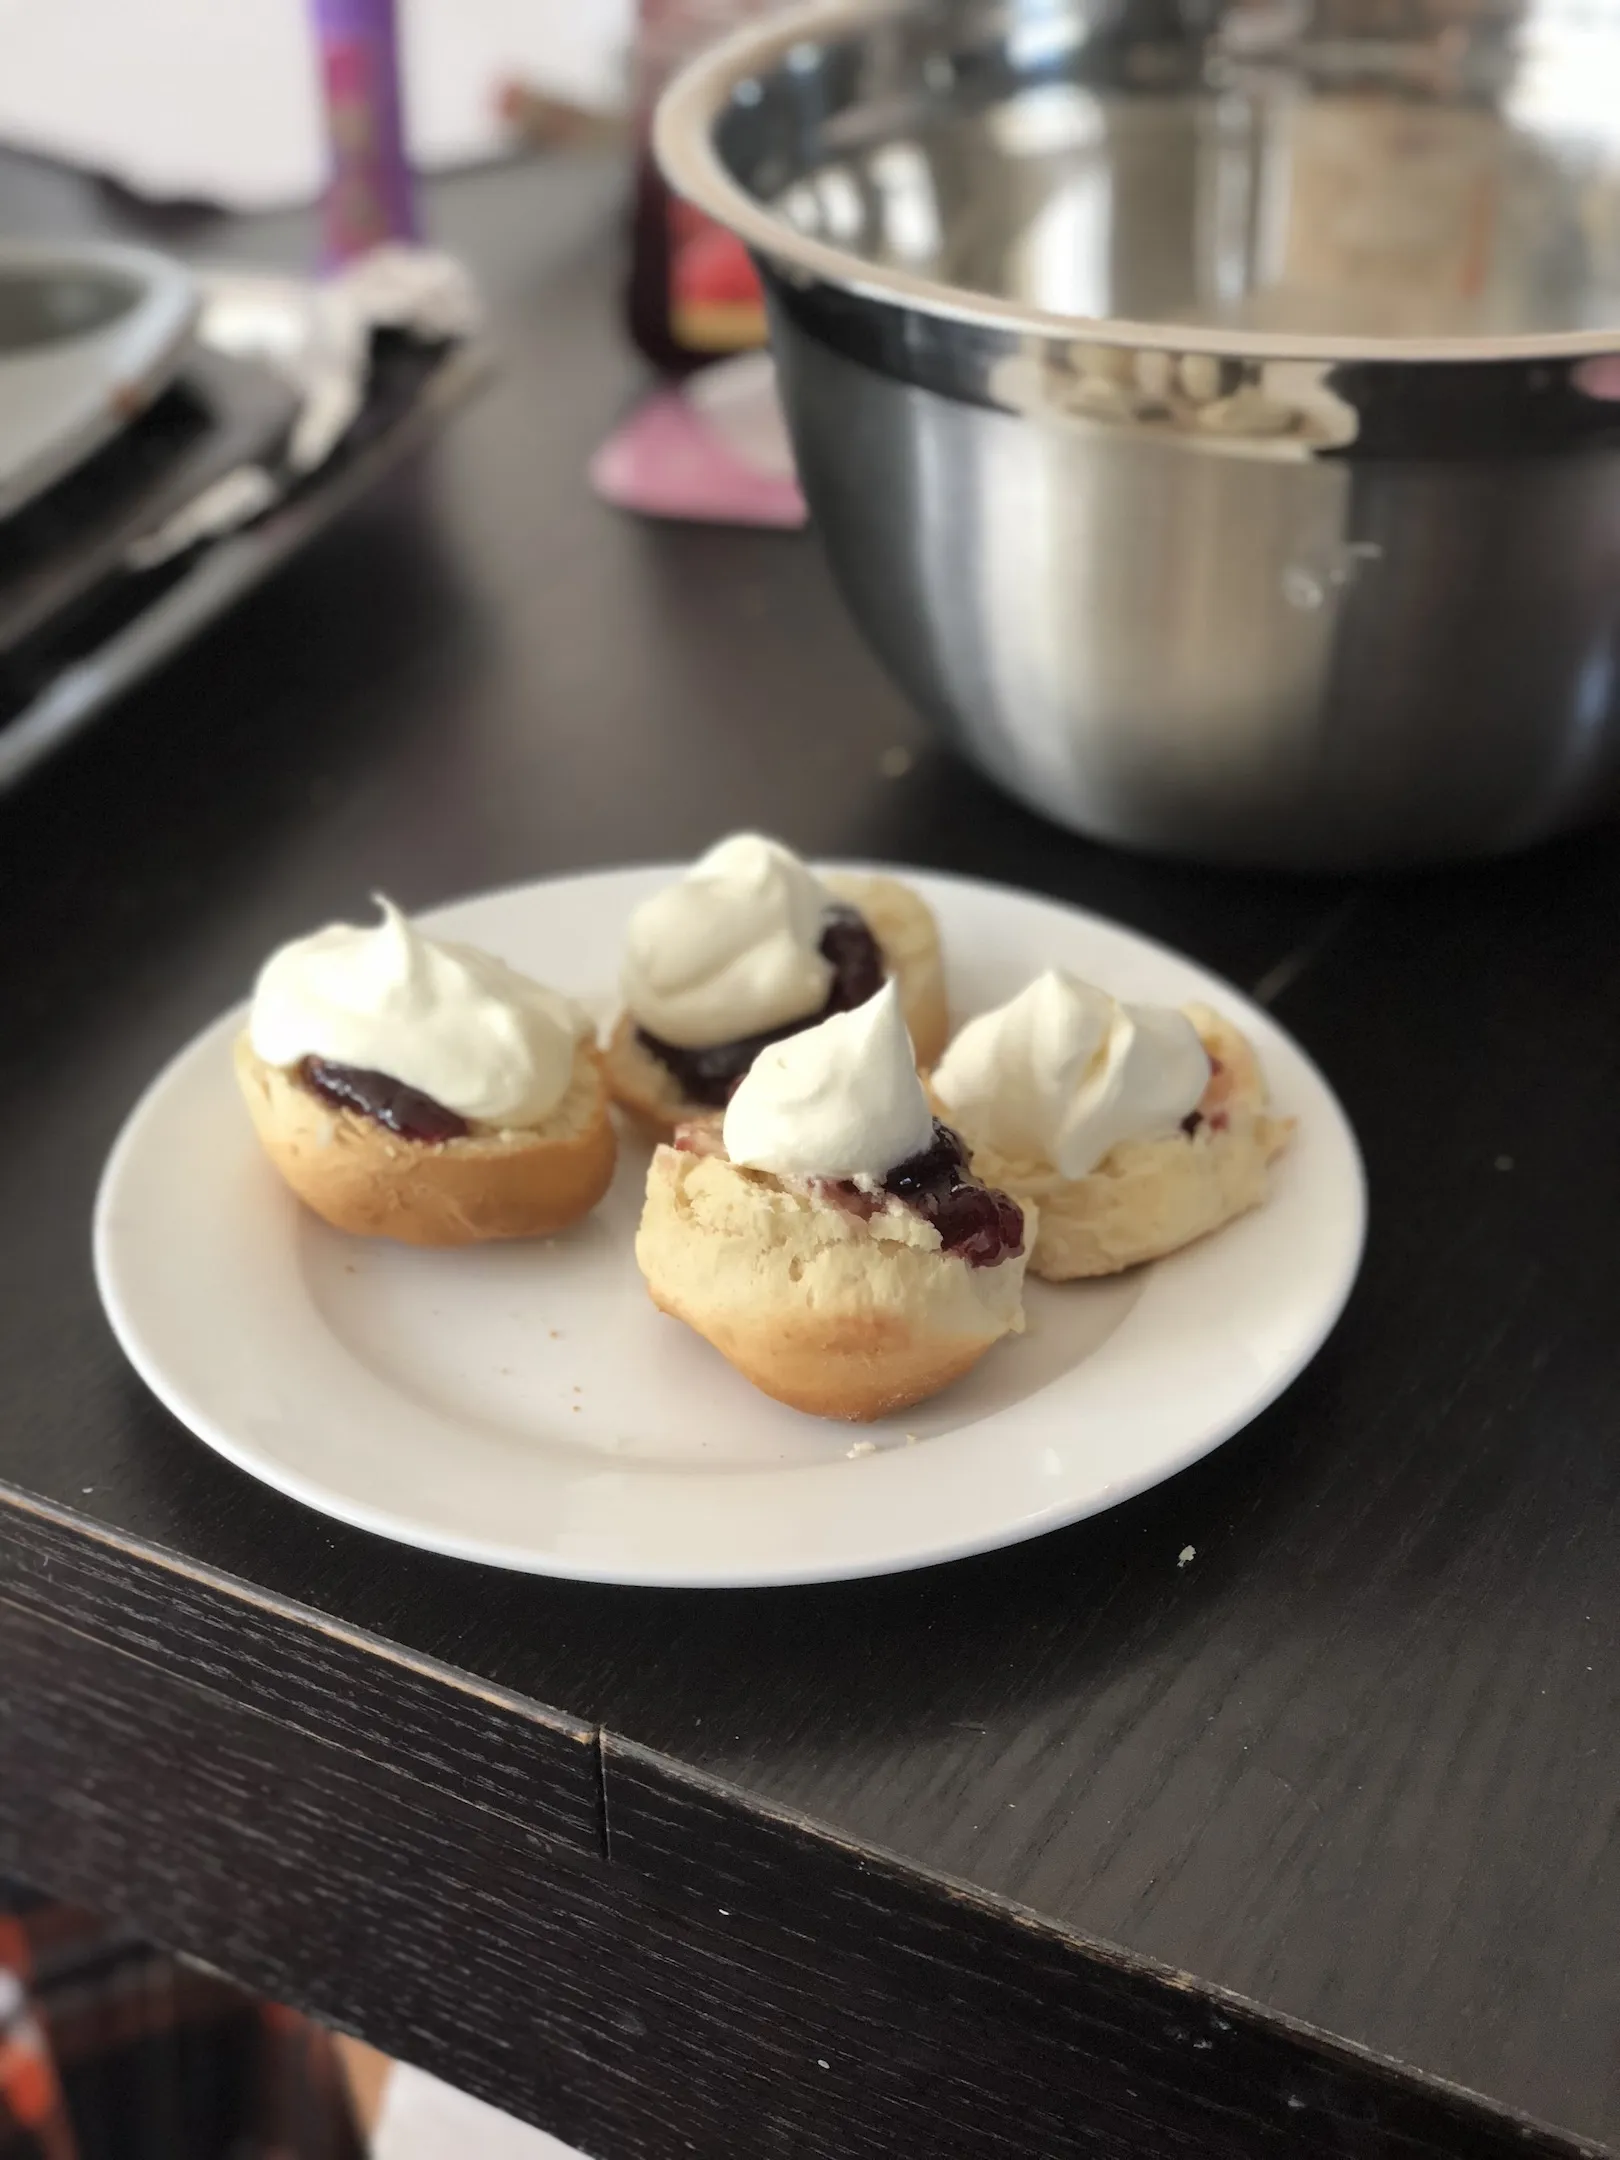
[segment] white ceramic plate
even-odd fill
[[[228,1049],[243,1017],[231,1013],[182,1051],[133,1111],[105,1170],[94,1223],[97,1280],[114,1332],[146,1383],[192,1431],[240,1468],[333,1517],[411,1544],[516,1569],[614,1583],[726,1587],[841,1579],[915,1567],[1025,1539],[1099,1511],[1169,1476],[1228,1438],[1276,1397],[1318,1349],[1346,1301],[1362,1248],[1365,1184],[1345,1116],[1314,1066],[1267,1015],[1191,962],[1107,922],[1020,892],[902,871],[938,913],[958,1019],[1011,995],[1040,966],[1059,963],[1128,997],[1222,1006],[1257,1043],[1279,1105],[1301,1122],[1266,1207],[1169,1260],[1104,1285],[1030,1286],[1030,1334],[997,1347],[966,1381],[926,1405],[867,1428],[816,1422],[760,1396],[697,1337],[650,1306],[631,1253],[648,1151],[627,1141],[613,1191],[594,1217],[555,1241],[437,1254],[344,1238],[302,1211],[261,1156],[236,1092]],[[654,867],[530,885],[441,909],[425,919],[608,1011],[626,916],[675,871]]]

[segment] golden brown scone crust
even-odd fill
[[[612,1179],[617,1149],[600,1055],[592,1044],[579,1046],[569,1090],[559,1108],[539,1128],[485,1129],[439,1144],[403,1140],[369,1117],[330,1105],[288,1072],[260,1061],[245,1034],[235,1044],[236,1073],[260,1142],[290,1187],[315,1213],[340,1230],[422,1246],[451,1247],[491,1240],[551,1235],[580,1219],[601,1199]]]
[[[902,1007],[920,1067],[936,1063],[948,1040],[949,1022],[940,940],[932,913],[923,900],[900,881],[886,877],[838,873],[822,879],[828,890],[861,913],[882,951],[887,971],[898,980]],[[606,1052],[608,1083],[613,1097],[651,1136],[668,1141],[678,1125],[707,1114],[712,1107],[684,1099],[670,1070],[637,1042],[634,1020],[622,1012],[613,1030]]]
[[[1194,1134],[1120,1144],[1086,1177],[1068,1181],[1050,1168],[1011,1161],[984,1145],[971,1151],[975,1174],[1038,1209],[1038,1232],[1029,1265],[1032,1273],[1050,1282],[1107,1275],[1166,1255],[1219,1228],[1264,1201],[1269,1165],[1286,1149],[1295,1121],[1270,1114],[1266,1084],[1253,1048],[1235,1026],[1206,1006],[1184,1008],[1217,1066],[1200,1104],[1203,1121]]]
[[[683,1097],[672,1071],[638,1042],[635,1023],[628,1011],[620,1013],[606,1046],[605,1069],[611,1097],[649,1136],[666,1141],[672,1137],[677,1126],[706,1114],[712,1106],[697,1104]]]
[[[965,1374],[1001,1336],[1022,1330],[1023,1256],[980,1270],[939,1249],[937,1233],[908,1209],[898,1208],[865,1222],[807,1188],[735,1167],[722,1155],[689,1153],[665,1146],[653,1156],[635,1255],[655,1303],[703,1336],[762,1392],[812,1415],[864,1422],[919,1402]]]

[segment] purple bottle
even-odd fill
[[[403,135],[398,39],[394,0],[312,0],[313,22],[319,45],[330,149],[330,174],[325,199],[325,252],[329,266],[339,265],[385,241],[419,238],[413,183]]]

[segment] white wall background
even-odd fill
[[[313,44],[304,0],[0,0],[0,139],[109,172],[154,196],[198,195],[248,209],[309,198],[321,185],[323,156]],[[408,121],[414,157],[425,167],[443,167],[487,156],[501,144],[492,104],[498,83],[515,76],[593,107],[618,104],[634,0],[399,0],[405,47]]]

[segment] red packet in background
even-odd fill
[[[628,313],[632,338],[656,366],[682,374],[710,359],[759,347],[767,340],[763,295],[746,251],[736,237],[670,193],[652,159],[649,140],[652,110],[665,83],[691,55],[738,25],[782,6],[785,0],[640,0],[635,66],[636,191]]]
[[[669,309],[671,330],[676,344],[699,355],[735,353],[765,344],[767,332],[763,295],[756,272],[740,239],[677,198],[670,205]]]
[[[740,24],[787,4],[787,0],[640,0],[635,65],[636,185],[628,318],[633,341],[665,374],[686,379],[657,389],[620,425],[591,461],[590,482],[601,497],[619,507],[658,517],[794,528],[807,522],[769,361],[763,293],[747,253],[735,236],[669,192],[650,152],[650,119],[664,85],[693,54]]]

